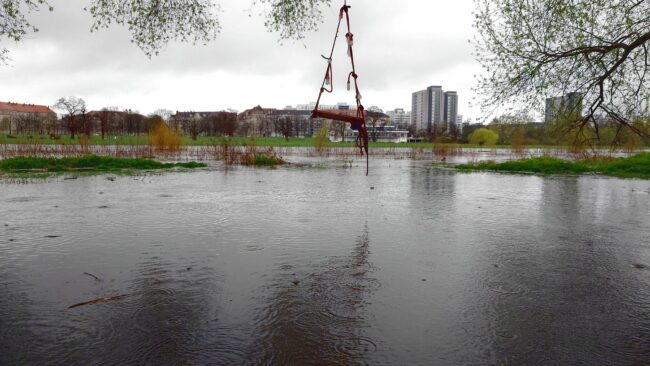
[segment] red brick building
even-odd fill
[[[0,102],[0,133],[44,133],[50,124],[53,125],[56,121],[57,117],[56,113],[47,106],[39,105],[14,103],[8,102]]]

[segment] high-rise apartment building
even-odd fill
[[[428,90],[423,90],[413,93],[412,96],[411,123],[415,125],[417,130],[426,130],[430,122],[430,111],[429,104],[430,100]]]
[[[449,91],[444,93],[444,97],[445,101],[444,106],[444,120],[446,123],[447,131],[455,131],[457,127],[458,105],[458,94],[454,91]]]
[[[579,118],[582,113],[582,96],[580,93],[572,92],[560,97],[547,98],[545,107],[545,123],[550,123],[561,119],[565,120]]]
[[[431,131],[435,133],[439,132],[441,124],[446,119],[447,99],[446,95],[441,86],[431,86],[424,90],[413,93],[412,98],[412,103],[411,120],[416,126],[418,130],[422,130]],[[451,105],[450,112],[455,117],[457,113],[457,96],[456,92],[450,92],[449,98]]]
[[[444,93],[442,86],[431,86],[426,89],[429,93],[430,102],[429,106],[431,119],[430,123],[434,129],[431,131],[438,132],[441,124],[444,119],[444,110],[445,106],[444,104],[445,100]]]

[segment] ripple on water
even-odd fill
[[[243,252],[257,252],[262,251],[266,248],[262,245],[246,245],[243,250]]]
[[[320,311],[312,310],[304,310],[306,311],[301,311],[293,317],[293,322],[298,329],[308,330],[313,329],[318,329],[330,323],[334,319],[334,315],[329,312],[325,310]]]
[[[490,282],[487,286],[490,290],[496,293],[503,295],[518,295],[523,294],[526,292],[524,287],[510,283],[506,282]]]
[[[341,337],[335,345],[335,350],[339,353],[347,357],[354,358],[361,358],[373,353],[377,351],[378,347],[376,343],[372,340],[368,338],[362,337],[345,338]]]
[[[41,198],[32,196],[28,196],[26,197],[17,197],[11,198],[4,200],[8,203],[21,203],[34,202],[39,200]]]

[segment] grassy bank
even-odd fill
[[[569,174],[573,175],[588,174],[597,174],[617,177],[650,179],[650,153],[643,153],[625,158],[603,158],[574,161],[570,161],[549,157],[537,157],[498,163],[493,161],[456,165],[449,165],[457,169],[469,171],[491,171],[517,173],[532,173],[548,175],[551,174]]]
[[[79,158],[48,158],[26,157],[18,157],[0,160],[0,171],[9,173],[14,172],[42,171],[47,172],[62,172],[75,171],[104,172],[128,170],[151,170],[170,169],[179,167],[186,168],[194,168],[205,167],[206,164],[194,162],[178,163],[162,163],[157,161],[145,159],[129,159],[106,157],[102,157],[94,155],[91,155]]]

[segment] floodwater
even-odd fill
[[[0,183],[0,365],[202,365],[206,364],[457,365],[507,364],[512,365],[637,365],[650,363],[650,181],[594,177],[549,177],[456,172],[435,168],[422,161],[373,159],[368,178],[363,161],[356,161],[352,169],[333,164],[325,168],[286,167],[271,169],[213,167],[195,172],[169,172],[158,175],[61,177],[24,183],[5,180]],[[70,308],[73,304],[122,295],[126,297]]]

